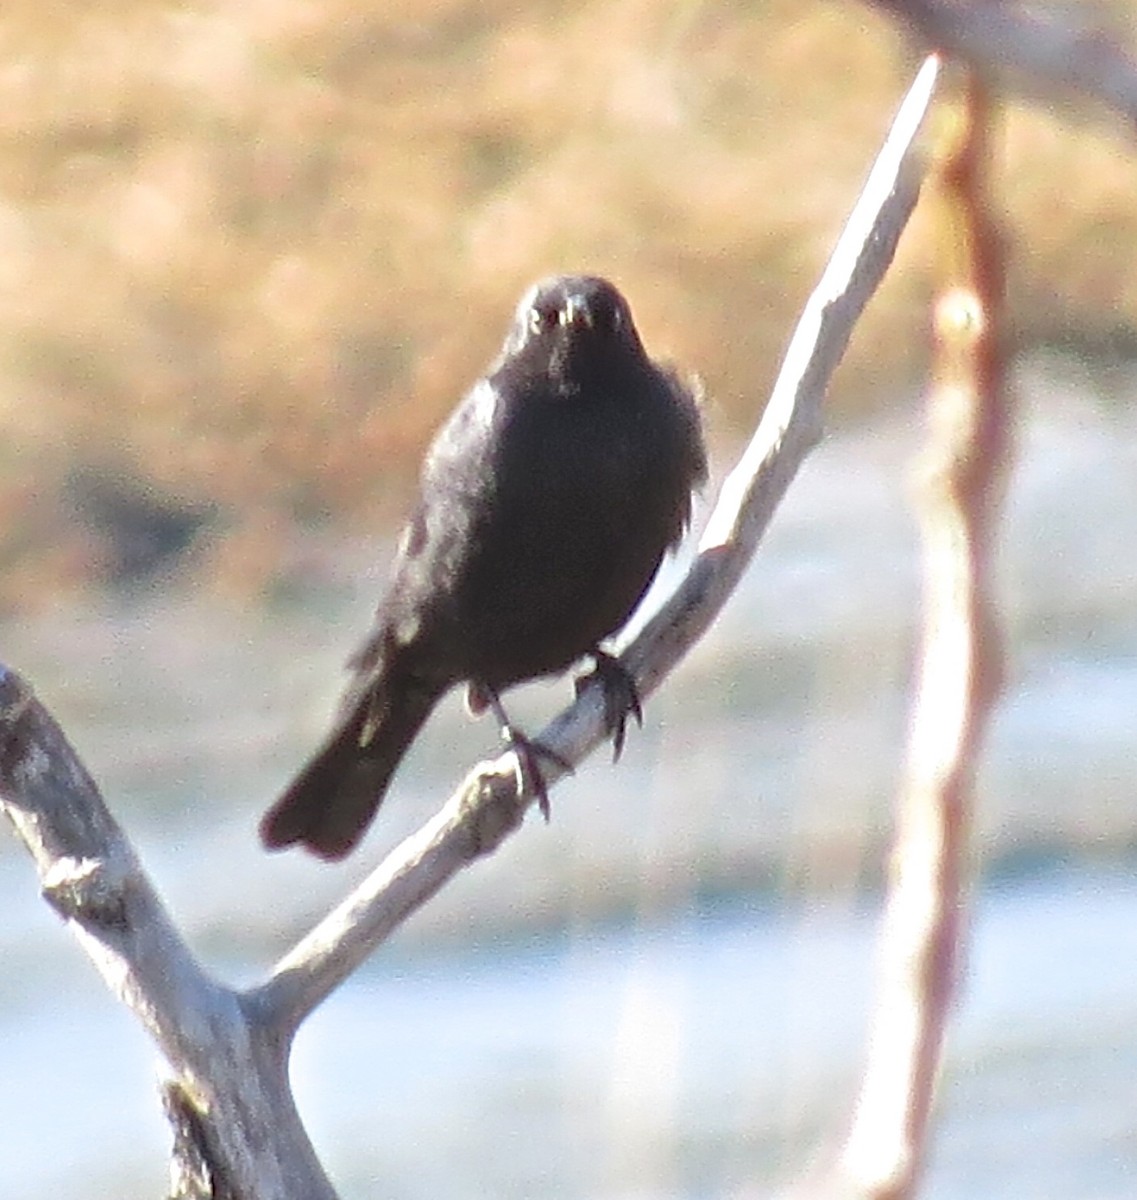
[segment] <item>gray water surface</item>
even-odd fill
[[[456,880],[314,1018],[297,1046],[296,1087],[317,1144],[347,1197],[699,1198],[773,1189],[843,1127],[854,1092],[865,1033],[877,901],[906,721],[917,593],[915,528],[908,495],[919,422],[897,419],[826,441],[804,467],[745,581],[714,628],[656,697],[616,769],[599,754],[555,792],[552,825],[531,821],[494,857]],[[1137,408],[1097,398],[1088,380],[1024,370],[1024,418],[999,555],[1000,595],[1010,648],[1008,687],[985,744],[974,844],[982,869],[967,995],[951,1040],[927,1195],[940,1199],[1119,1200],[1137,1195]],[[339,583],[309,605],[236,612],[200,596],[163,594],[44,615],[0,627],[1,658],[25,673],[74,739],[196,950],[235,982],[259,977],[300,932],[424,818],[496,737],[450,703],[427,726],[361,852],[339,868],[260,852],[254,834],[257,817],[321,733],[340,682],[340,664],[365,627],[381,583],[383,547],[343,545]],[[25,852],[0,840],[0,1198],[105,1200],[163,1194],[166,1147],[150,1046],[40,899]],[[511,698],[520,723],[537,729],[572,693],[565,680]]]
[[[381,954],[314,1017],[296,1047],[295,1086],[314,1139],[345,1197],[705,1197],[733,1195],[746,1184],[770,1190],[840,1130],[855,1090],[871,983],[877,913],[807,903],[802,908],[731,907],[654,927],[632,926],[446,954]],[[1128,1198],[1137,1193],[1137,878],[1129,871],[1065,871],[987,889],[977,900],[971,963],[958,1022],[953,1029],[926,1194],[934,1200]],[[150,1049],[132,1021],[111,1002],[85,965],[61,955],[61,965],[33,1008],[8,990],[0,1006],[0,1193],[11,1200],[80,1195],[91,1199],[162,1194],[166,1133],[158,1117]]]

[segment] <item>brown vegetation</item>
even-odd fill
[[[857,5],[774,0],[759,5],[623,2],[474,4],[470,0],[288,1],[173,8],[147,0],[92,5],[9,0],[0,56],[0,605],[32,606],[65,584],[165,568],[200,529],[194,563],[201,576],[256,594],[289,568],[296,531],[326,516],[374,524],[410,477],[427,434],[493,352],[519,291],[537,275],[562,268],[612,274],[631,298],[649,345],[704,375],[719,432],[749,419],[765,394],[778,352],[901,91],[909,50],[890,26]],[[1107,337],[1134,327],[1137,167],[1108,126],[1091,122],[1074,138],[1040,107],[1010,113],[1002,187],[1021,257],[1011,270],[1010,313],[1018,338]],[[845,411],[892,399],[922,365],[929,281],[902,261],[867,318],[841,377]]]

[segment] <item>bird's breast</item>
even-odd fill
[[[597,404],[568,405],[555,412],[517,412],[495,443],[492,485],[484,489],[488,500],[471,529],[470,552],[458,583],[460,611],[473,616],[477,645],[470,652],[498,670],[498,684],[561,670],[623,625],[648,586],[665,551],[681,530],[689,501],[689,486],[675,457],[639,414]]]

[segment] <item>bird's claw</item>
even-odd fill
[[[539,810],[547,824],[551,812],[547,785],[538,761],[542,756],[569,775],[575,772],[573,764],[560,754],[539,741],[529,738],[510,721],[495,691],[482,686],[480,694],[499,722],[502,739],[515,755],[517,763],[517,783],[519,795],[530,793],[535,796]]]
[[[532,792],[536,799],[539,810],[547,824],[550,818],[550,805],[546,781],[538,761],[542,756],[570,775],[574,770],[573,765],[561,755],[539,741],[529,738],[511,725],[504,725],[502,731],[503,738],[516,755],[517,763],[518,788],[520,792]]]
[[[642,728],[643,718],[642,707],[636,682],[630,673],[615,656],[597,648],[591,652],[596,665],[593,671],[575,680],[575,689],[578,696],[595,680],[602,689],[603,695],[606,731],[613,737],[613,762],[618,761],[624,747],[628,714],[635,718],[638,725]]]

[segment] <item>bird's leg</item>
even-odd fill
[[[537,740],[531,739],[516,727],[510,720],[495,689],[483,683],[472,684],[468,690],[468,704],[473,709],[488,707],[498,721],[503,739],[516,755],[519,791],[531,791],[536,797],[539,809],[546,822],[551,818],[547,786],[537,759],[543,756],[568,773],[574,773],[573,765],[562,756]]]
[[[637,686],[633,677],[617,658],[598,647],[594,647],[590,652],[595,662],[594,671],[575,680],[575,688],[577,696],[596,679],[603,691],[606,730],[613,738],[614,761],[618,761],[624,746],[628,714],[634,716],[638,725],[642,728],[643,714]]]

